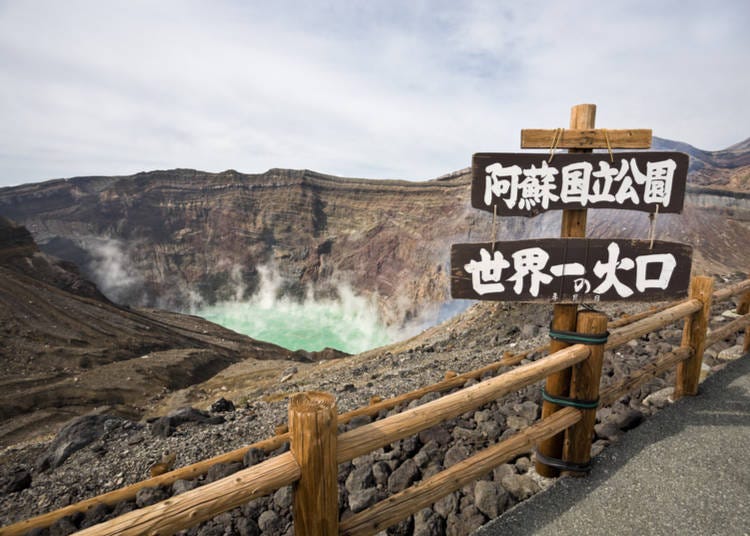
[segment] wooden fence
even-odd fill
[[[491,471],[495,467],[533,449],[534,445],[564,432],[568,440],[562,458],[567,463],[579,464],[588,462],[596,409],[563,408],[506,439],[368,508],[339,522],[337,479],[338,465],[475,409],[509,393],[538,382],[559,371],[571,369],[571,398],[599,399],[599,407],[610,404],[657,376],[677,366],[675,397],[696,394],[704,348],[745,328],[744,351],[750,350],[750,279],[714,292],[712,278],[696,277],[691,282],[690,298],[608,323],[604,314],[582,310],[578,316],[578,333],[601,333],[606,326],[611,332],[606,344],[576,344],[430,402],[338,435],[337,426],[361,415],[372,415],[433,392],[449,391],[499,368],[520,363],[526,356],[546,350],[545,346],[515,355],[506,353],[500,361],[406,394],[338,415],[333,397],[326,393],[310,392],[293,395],[289,407],[289,430],[269,439],[0,529],[0,536],[24,534],[32,529],[50,526],[60,518],[91,509],[102,503],[110,505],[133,498],[141,488],[169,485],[179,479],[191,479],[207,472],[215,464],[241,460],[250,448],[271,451],[289,441],[291,450],[211,483],[78,532],[82,535],[166,535],[187,528],[288,485],[293,485],[295,534],[299,536],[344,534],[349,535],[374,534],[394,524]],[[683,319],[685,323],[681,347],[663,355],[599,393],[602,353]],[[742,316],[711,332],[707,329],[711,305],[742,294],[737,310]]]

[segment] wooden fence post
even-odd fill
[[[290,449],[300,468],[300,479],[294,485],[293,514],[295,535],[300,536],[334,536],[338,534],[338,518],[337,413],[335,399],[331,394],[320,392],[307,392],[293,395],[290,400],[289,409]]]
[[[698,387],[708,325],[714,284],[713,278],[705,276],[697,276],[691,279],[690,292],[690,298],[700,300],[703,304],[702,308],[690,316],[686,318],[682,338],[682,346],[689,346],[693,351],[692,356],[678,365],[677,370],[674,400],[687,395],[697,395]]]
[[[598,400],[605,345],[606,340],[600,344],[589,345],[590,352],[588,358],[572,367],[571,377],[570,398],[584,404],[588,402],[592,405]],[[597,407],[581,408],[582,414],[582,419],[566,431],[563,453],[563,461],[584,466],[590,462],[591,447],[594,429]],[[580,311],[578,315],[576,331],[583,335],[604,335],[607,330],[607,316],[603,313],[592,311]],[[575,476],[584,476],[584,472],[569,472]]]
[[[743,315],[750,313],[750,292],[746,292],[741,298],[738,304],[736,309],[736,313]],[[745,353],[750,352],[750,326],[745,328],[744,338],[743,351]]]
[[[564,210],[562,215],[561,232],[561,238],[571,237],[586,237],[587,213],[586,208],[577,210]],[[576,324],[577,304],[558,304],[553,307],[552,329],[560,331],[574,331]],[[570,129],[593,129],[595,125],[596,106],[592,104],[580,104],[571,108]],[[565,396],[569,395],[570,373],[568,369],[548,376],[544,387],[549,394],[557,396]],[[563,434],[559,434],[541,442],[538,446],[539,452],[548,457],[561,458],[563,443]],[[537,461],[535,470],[541,475],[547,477],[555,477],[559,475],[559,470]],[[545,401],[542,406],[542,420],[562,408],[558,405]],[[554,353],[569,345],[564,342],[552,339],[550,343],[550,354]],[[591,152],[591,150],[579,150],[573,149],[569,152]]]

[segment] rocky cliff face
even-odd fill
[[[61,262],[42,253],[26,229],[0,217],[0,373],[0,447],[55,428],[57,424],[99,406],[108,406],[125,415],[135,416],[168,392],[204,381],[234,363],[247,359],[283,361],[292,357],[291,352],[270,344],[258,342],[198,318],[151,310],[138,310],[112,304],[68,262]]]
[[[187,170],[158,171],[125,177],[84,177],[1,189],[0,212],[26,225],[44,250],[77,264],[113,301],[186,310],[192,305],[250,295],[257,290],[261,265],[277,271],[285,282],[279,292],[302,297],[310,286],[316,293],[335,294],[340,283],[347,282],[359,293],[377,298],[384,322],[395,326],[410,321],[449,299],[448,261],[452,242],[490,240],[493,216],[470,208],[470,177],[468,169],[428,182],[362,180],[334,177],[308,171],[274,169],[260,175],[243,174],[231,170],[216,174]],[[656,218],[656,237],[692,243],[697,249],[696,260],[702,271],[721,272],[747,269],[748,258],[742,245],[749,243],[748,214],[748,177],[743,175],[750,152],[745,142],[723,152],[707,153],[687,146],[693,153],[693,169],[685,213]],[[641,213],[598,210],[589,214],[589,236],[648,237],[649,217]],[[560,214],[549,213],[533,218],[500,218],[496,225],[498,240],[558,236]],[[674,142],[656,140],[659,148],[685,148]]]
[[[703,151],[685,143],[658,138],[654,138],[652,147],[656,150],[681,151],[690,154],[690,181],[694,186],[706,188],[733,191],[750,192],[750,138],[721,151]]]

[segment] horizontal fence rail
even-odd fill
[[[691,297],[680,302],[657,305],[649,310],[608,322],[611,335],[604,348],[608,350],[681,320],[686,320],[682,346],[665,354],[600,392],[600,406],[610,404],[659,375],[678,366],[678,384],[681,374],[692,374],[697,385],[696,363],[702,361],[702,349],[745,329],[745,352],[750,346],[750,279],[713,292],[710,278],[694,278]],[[540,381],[553,373],[583,365],[591,353],[588,346],[577,344],[552,354],[419,406],[340,434],[336,438],[335,463],[345,462],[484,405],[504,395]],[[79,532],[85,535],[134,534],[169,534],[187,528],[300,480],[301,469],[292,450],[222,479]],[[372,534],[378,532],[485,474],[501,463],[529,451],[539,441],[570,429],[582,420],[581,409],[565,408],[530,426],[511,437],[343,521],[340,526],[341,534]],[[242,460],[248,449],[257,448],[270,452],[290,441],[290,433],[283,429],[279,435],[247,446],[1,529],[0,536],[23,534],[34,528],[47,527],[62,517],[90,509],[101,503],[111,505],[133,498],[142,488],[170,485],[177,480],[197,478],[215,464]],[[499,361],[423,388],[338,415],[335,420],[340,425],[360,415],[372,415],[431,393],[448,391],[503,367],[517,364],[528,357],[548,350],[548,344],[517,354],[506,353]],[[710,304],[727,300],[743,293],[737,309],[741,316],[712,332],[706,328]],[[320,533],[332,533],[330,527]],[[302,528],[300,535],[309,534]]]
[[[300,467],[291,452],[287,452],[224,478],[147,507],[130,512],[111,520],[76,533],[80,536],[115,536],[168,535],[210,519],[221,513],[240,506],[253,499],[272,493],[282,487],[296,482],[300,476]]]
[[[414,408],[381,420],[354,429],[339,436],[338,462],[342,463],[403,438],[413,435],[423,430],[477,408],[506,394],[542,380],[549,374],[571,366],[585,359],[590,351],[583,345],[574,345],[540,360],[519,367],[503,374]]]
[[[554,435],[579,422],[581,418],[581,412],[574,408],[567,408],[556,413],[550,418],[532,425],[508,439],[485,449],[443,471],[384,500],[372,507],[348,518],[340,524],[340,534],[353,536],[374,534],[381,531],[469,483],[488,473],[495,467],[531,450],[537,442]]]

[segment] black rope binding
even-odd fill
[[[554,330],[550,325],[549,336],[554,339],[573,344],[601,345],[606,344],[609,336],[609,331],[599,334],[584,334],[570,331]]]
[[[542,386],[542,396],[543,400],[562,406],[567,406],[582,409],[597,409],[599,404],[599,398],[592,400],[580,400],[561,395],[550,395]]]
[[[556,458],[546,456],[542,454],[537,450],[535,450],[535,455],[538,461],[545,465],[564,471],[570,471],[587,473],[591,471],[592,465],[591,461],[583,464],[566,461]]]

